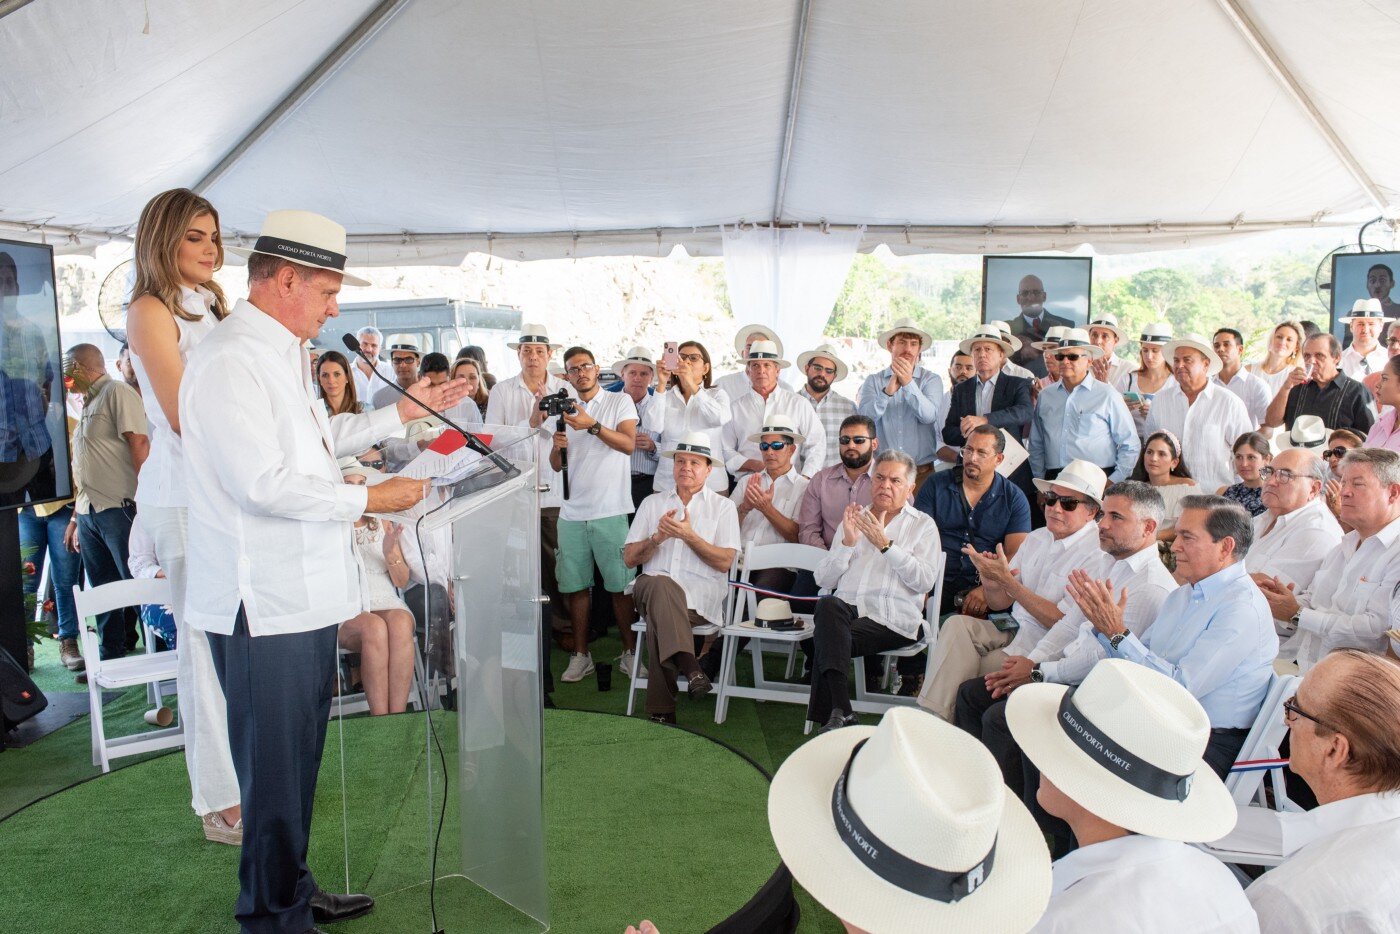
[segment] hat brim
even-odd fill
[[[1045,340],[1041,341],[1034,341],[1030,343],[1031,347],[1043,352],[1049,350],[1058,349],[1060,345],[1059,341],[1052,341]]]
[[[837,372],[833,382],[842,382],[849,373],[849,368],[845,362],[832,354],[818,351],[806,351],[797,357],[796,365],[798,369],[805,370],[812,359],[819,357],[830,359],[835,365]]]
[[[1041,492],[1049,492],[1051,486],[1056,485],[1073,490],[1086,496],[1097,505],[1101,505],[1102,495],[1096,496],[1093,491],[1085,489],[1073,483],[1063,482],[1058,478],[1051,480],[1036,478],[1031,479],[1035,488]]]
[[[1213,348],[1201,342],[1188,339],[1175,339],[1164,344],[1163,356],[1172,356],[1176,350],[1182,348],[1196,350],[1204,355],[1208,363],[1207,376],[1215,376],[1222,368],[1223,364],[1220,358]]]
[[[1400,319],[1383,316],[1352,316],[1348,315],[1337,319],[1339,323],[1349,325],[1353,320],[1374,321],[1385,323],[1395,321]]]
[[[341,274],[344,283],[355,286],[366,287],[373,285],[370,281],[339,269],[301,261],[279,254],[242,247],[226,246],[224,251],[240,257],[246,258],[256,253],[275,257],[303,267]]]
[[[894,328],[881,333],[878,338],[878,342],[881,347],[886,347],[891,339],[895,336],[902,333],[914,334],[920,337],[922,342],[922,350],[928,350],[933,340],[929,333],[916,327],[907,326]]]
[[[1327,438],[1330,432],[1325,433],[1322,439],[1316,443],[1302,444],[1293,442],[1290,433],[1286,431],[1282,431],[1275,434],[1272,440],[1275,454],[1281,453],[1286,450],[1296,449],[1310,452],[1320,456],[1322,451],[1326,448]]]
[[[792,365],[790,362],[784,359],[767,357],[760,357],[756,358],[745,358],[743,362],[745,369],[750,362],[773,362],[779,369],[788,368]]]
[[[1005,354],[1009,355],[1016,350],[1005,338],[993,338],[984,336],[964,340],[959,343],[959,350],[961,354],[971,355],[973,345],[977,343],[992,343],[1002,348]]]
[[[654,375],[658,372],[654,362],[647,361],[636,359],[622,359],[613,364],[612,371],[620,376],[624,367],[630,365],[640,365],[648,367]]]
[[[1103,323],[1096,324],[1091,323],[1086,325],[1085,329],[1090,332],[1096,328],[1108,330],[1115,334],[1118,343],[1124,343],[1129,339],[1120,327]]]
[[[817,736],[792,753],[771,782],[768,808],[770,831],[782,860],[797,881],[819,902],[839,918],[874,934],[893,931],[914,934],[952,931],[1027,931],[1037,922],[1049,900],[1051,880],[1044,837],[1023,803],[1007,792],[997,838],[995,863],[985,882],[970,895],[951,905],[915,895],[874,876],[850,851],[835,831],[831,801],[833,789],[856,744],[874,734],[875,726],[852,726]]]
[[[780,434],[793,439],[793,443],[797,445],[803,444],[807,440],[805,436],[795,431],[773,431],[765,432],[761,431],[748,435],[746,441],[756,443],[761,442],[764,435],[776,434]]]
[[[1024,755],[1067,796],[1102,819],[1136,833],[1183,842],[1208,842],[1220,839],[1233,829],[1239,815],[1231,795],[1215,772],[1201,759],[1195,772],[1185,801],[1165,800],[1126,783],[1089,758],[1070,740],[1058,723],[1059,706],[1068,688],[1064,685],[1040,683],[1021,686],[1011,693],[1005,711],[1008,727]]]
[[[506,346],[510,349],[517,350],[522,346],[533,346],[540,345],[542,342],[516,342],[507,342]],[[562,349],[563,345],[556,343],[549,343],[547,345],[552,353]]]
[[[712,454],[703,455],[695,451],[664,450],[659,453],[661,457],[674,460],[676,454],[688,454],[699,457],[706,456],[712,465],[721,468],[725,467],[724,461]]]

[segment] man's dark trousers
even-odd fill
[[[334,686],[338,626],[332,625],[307,632],[251,637],[244,609],[240,606],[232,635],[209,634],[211,653],[227,702],[231,752],[240,786],[244,835],[239,874],[241,886],[235,916],[247,934],[303,934],[314,926],[309,899],[317,889],[306,861],[315,792]]]
[[[130,531],[135,517],[134,503],[102,510],[95,510],[77,516],[77,530],[80,550],[79,556],[88,580],[94,587],[131,578],[128,564]],[[135,645],[138,633],[138,615],[135,607],[113,610],[99,615],[97,623],[102,659],[123,658]]]
[[[851,696],[848,673],[853,657],[871,655],[912,644],[915,640],[904,636],[873,620],[859,616],[856,607],[833,595],[820,597],[814,617],[812,684],[809,701],[808,720],[823,725],[830,717],[834,708],[851,713]]]

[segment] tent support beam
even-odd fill
[[[34,0],[0,0],[0,19],[26,6]]]
[[[366,15],[344,39],[333,49],[284,97],[222,158],[192,187],[196,192],[204,193],[230,171],[243,155],[300,106],[333,75],[335,71],[358,52],[409,0],[383,0]]]
[[[797,35],[795,45],[790,88],[778,176],[776,186],[772,221],[775,225],[780,222],[785,203],[785,196],[803,73],[804,69],[809,19],[812,0],[801,0]]]
[[[1219,6],[1279,84],[1302,110],[1327,143],[1343,166],[1378,210],[1384,213],[1391,207],[1388,199],[1350,150],[1312,100],[1298,81],[1241,6],[1239,0],[1216,0]]]

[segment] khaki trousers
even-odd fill
[[[945,622],[940,631],[930,665],[931,673],[925,682],[918,698],[919,704],[948,722],[953,723],[958,689],[964,681],[999,670],[1007,657],[1003,650],[1012,640],[1014,632],[1001,632],[989,621],[965,615],[954,615]]]
[[[646,699],[646,710],[649,715],[675,713],[678,671],[672,659],[678,653],[698,654],[700,647],[692,631],[694,627],[707,625],[709,621],[687,607],[685,591],[672,578],[658,575],[644,574],[636,577],[633,595],[636,607],[647,624],[645,636],[648,681]]]

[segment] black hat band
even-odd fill
[[[1075,688],[1071,687],[1066,692],[1060,704],[1057,719],[1065,735],[1095,763],[1133,787],[1164,800],[1182,802],[1187,800],[1194,775],[1178,775],[1154,765],[1139,757],[1105,734],[1073,702]]]
[[[259,237],[254,246],[254,251],[283,257],[300,263],[311,264],[338,271],[343,271],[347,259],[345,255],[300,243],[264,235]]]

